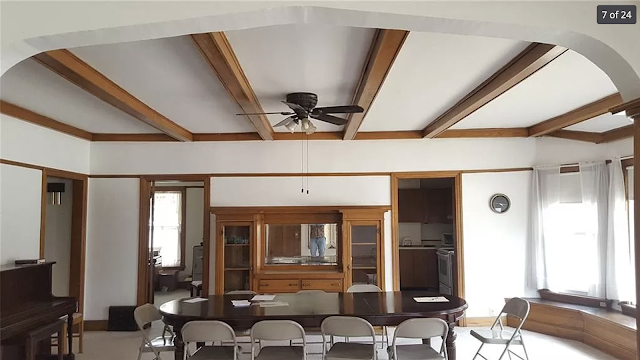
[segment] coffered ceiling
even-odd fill
[[[285,117],[281,115],[235,115],[241,113],[289,111],[282,101],[289,92],[312,92],[319,95],[318,106],[357,104],[365,109],[364,114],[341,117],[349,120],[348,126],[337,126],[312,119],[318,130],[309,139],[379,139],[552,136],[575,140],[598,142],[613,141],[632,136],[627,118],[609,114],[609,109],[623,102],[612,82],[599,68],[578,53],[557,46],[481,37],[309,24],[275,26],[196,35],[58,50],[37,55],[18,64],[0,78],[2,113],[63,131],[69,126],[93,141],[222,141],[299,139],[301,135],[289,134],[284,127],[272,127]]]

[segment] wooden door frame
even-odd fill
[[[463,240],[462,223],[462,171],[432,171],[430,172],[413,172],[391,173],[391,203],[392,259],[393,291],[400,291],[399,253],[400,249],[399,247],[398,230],[399,226],[398,215],[398,180],[403,179],[427,179],[450,178],[454,179],[455,206],[454,204],[455,251],[456,265],[454,269],[456,277],[457,285],[455,295],[464,299],[465,294],[464,271]],[[466,326],[465,317],[460,320],[460,326]]]
[[[151,211],[149,201],[151,194],[151,181],[202,181],[204,191],[203,198],[203,271],[202,296],[206,297],[209,293],[210,245],[211,247],[210,230],[210,176],[206,175],[148,175],[140,177],[139,229],[138,256],[137,287],[137,300],[136,302],[138,306],[145,304],[149,296],[146,281],[148,274],[148,248],[149,234],[147,222]]]
[[[85,278],[86,237],[87,225],[88,191],[88,176],[81,174],[61,170],[45,168],[42,172],[41,209],[40,246],[39,252],[40,258],[45,258],[46,216],[46,208],[48,199],[47,192],[47,178],[52,177],[64,179],[72,181],[72,213],[69,276],[69,296],[77,298],[78,304],[78,312],[82,313],[84,308]]]

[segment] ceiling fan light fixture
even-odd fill
[[[292,133],[294,133],[297,124],[293,121],[292,121],[285,125],[285,127]]]
[[[306,131],[311,127],[309,126],[313,126],[312,124],[308,118],[303,118],[301,122],[301,126],[302,130]]]
[[[307,129],[306,130],[306,134],[309,135],[313,134],[318,129],[313,125],[314,124],[309,121],[309,125]]]

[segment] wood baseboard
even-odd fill
[[[84,323],[84,331],[107,331],[108,329],[108,320],[85,320]]]
[[[466,317],[466,322],[465,327],[490,327],[494,322],[496,318],[495,316],[493,317]],[[502,323],[503,325],[507,325],[507,319],[505,315],[503,318],[502,316]]]

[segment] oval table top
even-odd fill
[[[190,320],[218,320],[226,322],[233,327],[250,327],[258,321],[273,319],[288,319],[296,321],[305,327],[319,327],[323,319],[329,316],[356,316],[366,319],[374,326],[397,325],[407,319],[418,317],[436,317],[452,323],[463,315],[464,311],[468,306],[463,298],[425,291],[403,291],[401,292],[329,293],[276,294],[272,301],[286,302],[287,306],[262,307],[256,302],[247,307],[234,307],[231,300],[250,300],[254,295],[217,295],[209,296],[206,301],[190,303],[184,301],[188,299],[173,300],[160,306],[160,312],[164,318],[164,322],[176,326],[181,326]],[[449,302],[418,303],[413,298],[426,296],[444,296]]]

